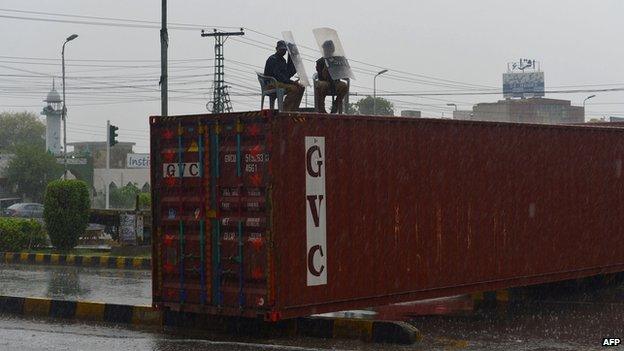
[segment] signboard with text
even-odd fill
[[[542,97],[544,96],[544,72],[515,72],[511,73],[503,73],[503,92],[504,98],[519,98]]]
[[[126,168],[144,168],[146,169],[150,167],[150,154],[146,153],[142,153],[140,154],[136,153],[134,154],[127,154],[126,161]]]

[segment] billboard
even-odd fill
[[[503,92],[504,98],[519,98],[542,97],[544,96],[544,72],[517,72],[512,73],[503,73]]]

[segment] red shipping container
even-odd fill
[[[150,118],[151,132],[153,227],[153,304],[158,307],[212,314],[260,317],[270,320],[556,281],[624,270],[622,243],[623,178],[624,129],[602,127],[541,125],[388,117],[325,115],[320,114],[259,112]]]

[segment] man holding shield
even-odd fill
[[[277,42],[276,49],[276,53],[270,56],[265,63],[264,75],[275,78],[277,82],[275,87],[270,87],[284,89],[286,93],[286,96],[284,100],[284,111],[296,111],[299,107],[305,88],[297,82],[289,80],[291,77],[295,75],[296,69],[289,55],[288,61],[284,60],[287,50],[286,42],[282,40]]]
[[[327,113],[325,109],[325,98],[330,94],[336,97],[331,108],[331,113],[342,113],[343,107],[343,100],[348,92],[348,87],[346,83],[339,79],[332,79],[331,75],[330,75],[326,59],[334,59],[335,46],[332,40],[327,40],[322,44],[323,56],[316,61],[316,68],[318,79],[315,84],[316,103],[317,101],[316,111],[322,113]]]

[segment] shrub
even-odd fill
[[[47,242],[45,234],[40,223],[33,220],[28,220],[12,218],[0,218],[0,251],[16,252],[32,248],[45,247]]]
[[[87,185],[83,181],[75,180],[57,180],[48,184],[45,195],[44,206],[44,217],[49,236],[52,244],[57,250],[67,250],[71,249],[77,245],[79,236],[84,233],[88,223],[90,203],[89,194]]]
[[[28,248],[35,248],[46,247],[48,244],[47,235],[43,228],[42,223],[35,220],[23,220],[19,221],[20,231],[26,235],[29,241]]]
[[[151,195],[152,194],[143,192],[139,194],[139,208],[145,210],[145,209],[149,210],[151,207]]]

